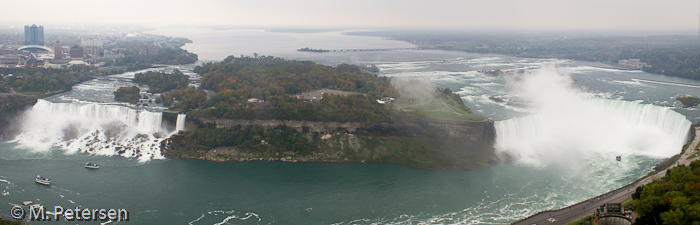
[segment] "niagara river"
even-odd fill
[[[470,171],[417,169],[402,165],[351,163],[219,162],[163,158],[160,150],[161,142],[184,128],[185,114],[179,115],[174,122],[163,122],[162,112],[166,108],[155,105],[146,107],[114,102],[112,93],[121,86],[137,85],[119,78],[133,78],[134,72],[115,75],[78,84],[70,91],[41,99],[20,118],[20,133],[15,139],[0,142],[0,204],[8,209],[25,201],[51,206],[91,208],[122,208],[130,211],[130,221],[115,224],[442,224],[464,223],[508,224],[543,210],[558,209],[623,186],[649,173],[655,164],[680,152],[687,138],[689,125],[700,121],[699,108],[680,108],[673,98],[677,95],[699,93],[699,81],[611,68],[604,64],[554,59],[534,59],[430,50],[408,50],[377,52],[327,53],[297,52],[298,47],[310,46],[323,49],[347,49],[380,46],[386,48],[412,48],[412,44],[380,38],[342,35],[338,32],[306,33],[278,33],[259,30],[226,30],[163,28],[151,32],[169,36],[184,36],[194,41],[182,47],[201,56],[202,61],[218,61],[229,55],[270,55],[295,60],[310,60],[329,65],[344,63],[378,66],[380,76],[418,79],[433,82],[437,87],[453,89],[475,113],[495,121],[496,135],[496,151],[514,156],[510,162]],[[180,70],[194,78],[192,65],[148,69],[153,70]],[[51,178],[52,186],[37,185],[32,179],[38,174]],[[82,166],[86,161],[100,164],[100,170],[87,170]],[[493,76],[482,72],[497,69],[506,72],[505,76]],[[272,45],[260,45],[257,40],[271,40]],[[10,219],[9,210],[2,210],[0,216]],[[614,159],[617,155],[625,157],[620,163]]]

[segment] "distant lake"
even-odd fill
[[[379,37],[372,37],[341,35],[342,31],[304,33],[282,32],[271,32],[259,29],[216,30],[201,28],[160,28],[148,33],[177,37],[185,37],[195,42],[186,45],[182,48],[199,55],[200,60],[211,61],[209,60],[219,61],[230,55],[238,57],[241,55],[252,56],[256,53],[260,55],[273,56],[292,59],[314,57],[310,52],[299,52],[295,50],[306,47],[317,49],[363,49],[386,48],[412,48],[417,46],[406,42],[390,40]]]

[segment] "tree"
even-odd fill
[[[696,224],[700,219],[700,161],[695,160],[688,166],[682,165],[669,170],[667,174],[659,181],[655,181],[649,184],[645,185],[634,194],[633,198],[638,196],[634,204],[639,215],[636,224],[653,224],[658,222],[665,224]]]
[[[135,86],[130,86],[132,87],[121,87],[116,91],[114,92],[115,98],[115,100],[123,102],[128,102],[134,104],[138,103],[140,98],[140,93],[139,95],[140,90],[139,88]]]

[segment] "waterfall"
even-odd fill
[[[536,164],[551,163],[558,161],[562,164],[572,163],[573,158],[586,158],[592,153],[596,153],[612,155],[625,155],[636,154],[654,157],[668,157],[678,153],[686,140],[691,123],[682,115],[669,108],[620,100],[608,99],[589,99],[579,102],[583,105],[575,110],[564,110],[560,113],[550,112],[541,112],[526,116],[496,122],[496,147],[498,151],[506,152],[523,162]]]
[[[176,123],[176,127],[175,132],[184,131],[185,128],[186,114],[178,114]]]
[[[558,74],[554,68],[543,68],[533,73],[524,75],[512,81],[513,94],[531,105],[532,114],[526,116],[495,122],[496,134],[496,150],[512,156],[518,162],[535,165],[557,165],[570,168],[587,168],[581,164],[585,162],[589,165],[600,160],[606,161],[618,155],[627,156],[632,155],[659,158],[669,157],[680,152],[685,141],[691,124],[685,117],[669,108],[614,99],[601,99],[586,97],[590,96],[573,87],[573,81],[569,76]]]
[[[143,110],[138,110],[119,105],[91,103],[54,103],[40,99],[32,108],[25,113],[22,123],[21,132],[15,139],[20,145],[38,151],[48,150],[52,147],[60,147],[70,153],[77,152],[85,152],[103,155],[120,155],[126,157],[137,157],[141,160],[158,159],[163,158],[160,151],[160,142],[169,137],[170,133],[162,127],[162,113]]]

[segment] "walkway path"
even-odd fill
[[[635,192],[637,187],[647,184],[656,179],[659,179],[666,175],[667,169],[653,175],[645,178],[637,182],[629,184],[623,187],[587,200],[558,210],[544,211],[524,219],[511,224],[521,224],[525,225],[538,224],[550,224],[555,225],[562,224],[564,225],[593,214],[596,208],[606,203],[620,203],[631,196]],[[697,135],[700,134],[700,128],[695,128],[696,134],[691,143],[685,150],[684,154],[678,159],[674,165],[681,165],[679,164],[689,165],[692,160],[687,158],[698,151],[695,147],[700,143],[700,139]]]

